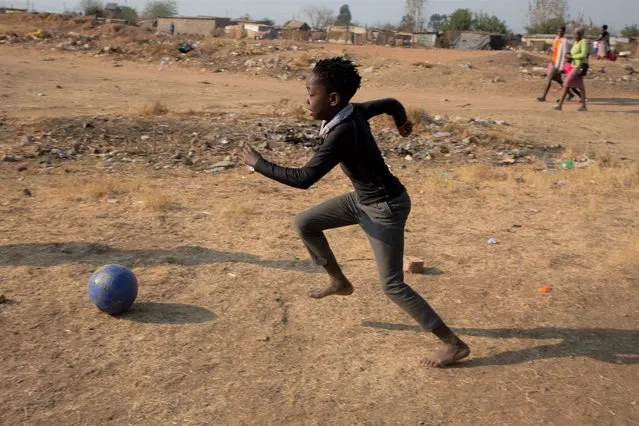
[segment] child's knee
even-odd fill
[[[382,289],[385,294],[390,297],[402,294],[409,288],[407,284],[402,280],[384,280],[382,283]]]
[[[303,235],[308,233],[310,226],[310,222],[308,218],[304,213],[300,213],[295,216],[293,222],[294,227],[298,235],[302,236]]]

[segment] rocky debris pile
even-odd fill
[[[282,123],[275,119],[255,119],[242,121],[225,115],[211,116],[206,121],[198,118],[176,120],[172,119],[155,120],[124,117],[93,117],[63,118],[44,121],[23,130],[30,133],[21,136],[15,135],[13,147],[1,157],[4,162],[36,161],[46,168],[60,162],[93,158],[101,159],[106,163],[141,163],[157,169],[182,165],[198,170],[227,169],[235,166],[238,160],[237,153],[242,143],[248,142],[263,150],[276,150],[279,155],[288,155],[299,149],[316,149],[320,142],[318,136],[319,124],[308,121]]]
[[[99,158],[105,167],[114,167],[121,163],[137,163],[158,169],[174,167],[188,167],[195,170],[220,172],[234,167],[239,163],[238,155],[243,143],[250,143],[267,156],[284,163],[304,163],[321,144],[319,136],[319,123],[313,121],[276,118],[262,118],[240,119],[234,114],[207,114],[202,117],[196,116],[164,117],[160,119],[121,117],[91,117],[59,118],[24,126],[21,133],[8,138],[7,148],[2,159],[6,163],[38,162],[42,167],[53,167],[64,162]],[[380,149],[387,159],[398,158],[408,161],[422,161],[463,162],[483,160],[504,166],[551,156],[561,151],[561,147],[535,147],[507,134],[508,123],[499,120],[451,118],[436,116],[424,118],[424,123],[417,123],[415,133],[407,138],[402,138],[394,127],[373,122],[373,130]]]
[[[0,44],[31,44],[63,51],[83,52],[89,55],[98,56],[109,55],[118,60],[126,60],[156,63],[165,68],[175,65],[196,67],[214,72],[249,72],[260,75],[265,75],[284,80],[302,78],[321,56],[321,46],[300,46],[283,41],[274,41],[270,44],[260,42],[248,43],[244,40],[225,39],[211,40],[185,40],[162,35],[145,34],[137,37],[123,37],[116,34],[99,34],[73,31],[69,32],[43,31],[24,34],[12,33],[0,34]]]
[[[561,147],[537,147],[501,131],[510,126],[507,121],[477,118],[465,119],[458,117],[433,116],[425,118],[425,122],[420,124],[422,128],[407,138],[399,137],[395,129],[381,129],[378,133],[378,139],[384,147],[381,152],[387,157],[401,157],[407,161],[432,160],[452,161],[457,158],[472,162],[481,159],[489,161],[497,165],[509,165],[517,163],[530,163],[539,158],[554,155],[562,149]]]

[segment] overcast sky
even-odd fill
[[[306,19],[301,10],[307,5],[325,5],[337,11],[342,4],[347,3],[351,9],[353,20],[363,24],[373,25],[379,23],[398,23],[404,11],[404,0],[220,0],[178,0],[181,15],[210,15],[236,17],[247,13],[255,18],[268,17],[281,24],[294,17],[301,20]],[[527,20],[528,0],[427,0],[426,15],[437,13],[447,14],[458,8],[469,8],[475,11],[481,10],[496,15],[503,20],[516,32],[523,32]],[[580,12],[587,18],[591,18],[595,24],[608,24],[610,28],[618,30],[629,24],[639,24],[639,0],[569,0],[569,14],[576,17]],[[61,11],[65,8],[71,9],[77,6],[79,0],[33,0],[36,10]],[[120,0],[119,3],[142,9],[147,0]],[[20,6],[25,4],[27,0],[0,0],[0,4]]]

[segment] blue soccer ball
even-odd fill
[[[115,264],[110,264],[102,267],[93,273],[88,282],[88,296],[98,309],[109,314],[113,315],[125,312],[132,306],[137,296],[138,286],[137,278],[132,271],[123,266]]]

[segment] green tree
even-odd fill
[[[122,17],[127,23],[133,25],[137,22],[138,16],[137,10],[133,8],[128,6],[124,6],[120,8]]]
[[[176,0],[159,0],[155,1],[151,1],[147,3],[144,9],[144,15],[154,17],[159,17],[174,16],[178,14],[178,5]]]
[[[100,17],[104,16],[104,7],[103,3],[99,0],[81,0],[79,4],[79,9],[83,12],[85,16],[92,16],[96,15]]]
[[[275,21],[269,18],[263,18],[263,19],[256,21],[255,22],[259,24],[271,26],[273,26],[275,25]]]
[[[623,28],[620,34],[624,37],[639,37],[639,27],[636,23],[632,25],[628,25]]]
[[[416,24],[413,16],[411,15],[404,15],[401,20],[399,26],[397,27],[399,31],[404,32],[413,32],[415,28]]]
[[[529,34],[554,34],[559,27],[565,25],[566,23],[567,0],[529,0],[529,24],[526,29]]]
[[[472,12],[468,9],[456,9],[452,14],[448,16],[448,19],[444,27],[445,30],[450,31],[467,31],[472,29],[473,25],[473,16]]]
[[[505,22],[500,20],[497,16],[486,14],[488,13],[480,12],[474,15],[473,29],[486,32],[498,34],[507,34],[509,30]]]
[[[429,28],[433,31],[438,32],[442,30],[445,26],[447,22],[448,18],[448,16],[446,15],[438,14],[434,14],[430,16],[430,19],[428,24],[428,28]]]
[[[351,13],[350,8],[346,3],[345,5],[341,6],[338,16],[335,22],[336,25],[340,25],[345,26],[350,25],[352,22],[352,17]]]
[[[528,34],[555,34],[558,28],[567,24],[564,17],[559,16],[539,23],[535,25],[528,26],[526,29]]]

